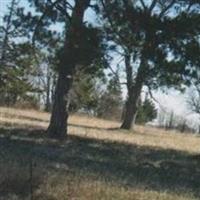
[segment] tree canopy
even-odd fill
[[[119,52],[124,58],[127,83],[126,83],[128,92],[127,107],[127,111],[122,128],[129,129],[132,125],[133,120],[137,109],[138,100],[143,86],[147,86],[149,90],[156,89],[160,87],[173,87],[177,89],[182,89],[184,85],[189,85],[192,79],[196,79],[199,66],[199,56],[200,51],[199,44],[200,19],[199,14],[199,2],[195,1],[163,1],[153,0],[148,3],[144,1],[135,1],[121,0],[105,1],[101,0],[101,16],[104,21],[104,28],[108,40],[114,42],[113,49]]]

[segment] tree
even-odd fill
[[[37,76],[36,67],[38,63],[38,55],[40,54],[40,50],[34,47],[25,39],[26,37],[22,28],[18,26],[18,15],[21,11],[20,10],[19,5],[16,0],[12,0],[8,7],[8,13],[3,18],[3,23],[0,29],[1,36],[0,41],[1,46],[0,63],[0,94],[1,92],[0,104],[10,106],[20,102],[20,103],[28,100],[35,104],[37,100],[32,93],[39,92],[39,87],[33,83],[33,79]],[[19,41],[21,37],[23,40]]]
[[[119,52],[124,58],[125,71],[126,75],[126,83],[128,94],[127,96],[125,116],[121,128],[130,129],[133,125],[134,120],[136,116],[138,107],[138,103],[143,86],[147,86],[151,90],[162,86],[173,87],[180,89],[184,84],[189,85],[191,79],[196,77],[196,72],[195,67],[198,66],[199,54],[199,34],[200,28],[198,24],[200,21],[198,8],[200,5],[198,1],[189,1],[173,0],[165,1],[153,0],[148,2],[140,0],[121,0],[107,1],[101,0],[101,14],[105,25],[104,29],[107,35],[108,40],[115,44],[115,50]]]
[[[14,17],[14,13],[16,10],[16,0],[12,0],[8,8],[9,11],[7,16],[6,14],[3,19],[3,25],[0,26],[1,42],[0,41],[1,46],[0,62],[0,85],[1,97],[0,102],[5,105],[7,102],[8,106],[10,104],[9,97],[9,90],[13,87],[5,88],[5,87],[7,84],[9,77],[10,73],[15,73],[9,69],[8,68],[13,57],[12,54],[13,54],[12,49],[13,44],[11,40],[13,36],[13,32],[14,30],[12,25],[12,21]],[[10,78],[12,80],[13,80],[11,76]]]
[[[154,103],[147,97],[149,96],[146,96],[144,102],[141,102],[138,107],[138,110],[136,118],[136,123],[143,124],[144,124],[153,120],[157,117],[157,108],[156,110]]]
[[[187,103],[192,112],[196,113],[200,115],[200,86],[199,84],[194,86],[193,86],[189,96],[188,97]]]
[[[76,66],[94,66],[97,60],[100,64],[104,59],[103,51],[104,47],[102,41],[101,32],[98,27],[94,27],[84,21],[84,13],[89,7],[93,9],[94,5],[90,5],[90,0],[77,0],[69,2],[66,0],[62,0],[50,1],[52,0],[39,1],[29,0],[31,11],[27,11],[26,8],[18,8],[18,18],[15,22],[16,25],[22,29],[27,38],[32,38],[33,45],[43,50],[43,52],[47,52],[59,42],[63,45],[59,50],[56,70],[58,74],[58,78],[55,90],[54,99],[50,124],[47,131],[49,136],[55,138],[62,138],[66,137],[67,127],[66,123],[68,116],[69,94],[72,84]],[[64,36],[61,32],[57,31],[58,26],[63,27]],[[49,95],[49,91],[47,90],[47,96]]]
[[[57,59],[56,55],[52,54],[52,52],[47,52],[49,53],[42,52],[39,58],[39,60],[37,68],[37,75],[34,81],[36,85],[40,88],[40,93],[38,93],[40,103],[44,108],[45,111],[50,112],[52,108],[53,99],[54,97],[55,83],[57,75],[56,67],[57,65]],[[55,51],[55,47],[54,45],[54,49]]]
[[[109,119],[115,119],[119,120],[121,115],[123,104],[122,94],[121,90],[121,86],[119,82],[118,73],[118,71],[109,81],[106,89],[101,95],[98,101],[97,111],[97,116]]]
[[[66,123],[68,116],[67,106],[69,103],[69,97],[68,97],[72,84],[75,67],[78,64],[76,58],[80,47],[81,39],[81,34],[82,30],[84,13],[88,6],[89,6],[90,0],[85,1],[77,0],[73,9],[72,14],[71,23],[66,34],[65,42],[63,50],[63,54],[60,59],[59,66],[58,79],[55,92],[55,100],[53,106],[52,114],[49,127],[48,128],[48,133],[50,137],[60,138],[64,138],[66,136],[67,128]]]
[[[8,6],[9,11],[8,15],[5,15],[4,18],[4,23],[5,25],[0,27],[0,31],[2,36],[1,47],[1,52],[0,61],[1,71],[3,67],[3,66],[6,62],[7,56],[7,51],[9,51],[11,47],[10,46],[10,38],[11,36],[12,38],[14,29],[13,31],[12,21],[15,14],[16,8],[17,5],[16,0],[12,0],[9,7]]]
[[[200,75],[199,73],[197,74],[198,78],[197,81],[193,82],[193,84],[191,88],[191,90],[187,99],[187,104],[190,110],[194,113],[198,115],[200,119],[200,86],[199,79]],[[200,133],[200,124],[198,124],[198,133]]]
[[[105,79],[105,75],[102,67],[92,66],[94,67],[88,66],[80,68],[82,67],[77,68],[74,78],[73,87],[70,93],[70,103],[69,108],[70,112],[75,112],[80,111],[80,110],[90,114],[95,115],[97,107],[98,107],[99,103],[99,99],[101,95],[101,89],[103,85]],[[95,70],[93,69],[96,68]]]

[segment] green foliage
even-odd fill
[[[22,101],[32,96],[32,92],[38,92],[38,87],[34,83],[34,77],[36,76],[37,72],[36,66],[38,65],[37,60],[37,56],[39,50],[33,47],[24,37],[24,32],[22,28],[18,26],[18,15],[20,11],[19,5],[16,0],[12,0],[8,8],[8,13],[4,16],[2,26],[0,26],[0,36],[1,34],[0,41],[1,46],[0,63],[0,95],[1,93],[0,102],[1,105],[14,105],[18,101]]]
[[[114,75],[109,81],[106,89],[102,94],[99,99],[97,108],[96,112],[98,117],[100,117],[110,119],[115,119],[119,120],[121,116],[123,102],[121,89],[121,85],[120,85],[118,76]]]
[[[157,109],[156,109],[154,104],[150,99],[146,97],[144,101],[145,102],[140,102],[138,109],[138,112],[136,118],[136,123],[140,124],[144,124],[151,121],[157,117]]]
[[[77,55],[75,55],[78,62],[78,64],[82,65],[85,67],[91,67],[89,69],[94,72],[94,71],[98,70],[97,67],[106,67],[107,63],[106,62],[105,56],[106,50],[107,45],[103,43],[103,39],[102,31],[98,28],[93,27],[90,25],[86,25],[82,28],[81,41],[81,42]],[[91,64],[92,65],[92,69],[91,66]]]
[[[99,73],[95,74],[87,73],[79,69],[75,75],[73,87],[71,93],[70,111],[73,112],[81,111],[87,113],[100,117],[110,119],[120,119],[123,102],[121,91],[121,87],[119,83],[118,77],[114,76],[107,82],[106,78],[104,74],[99,75]]]
[[[116,0],[110,1],[100,1],[105,3],[101,11],[101,16],[104,21],[104,29],[107,35],[107,39],[113,42],[122,48],[122,52],[131,54],[132,66],[133,66],[145,58],[147,65],[143,73],[145,78],[144,84],[152,88],[156,89],[163,86],[174,87],[177,89],[182,89],[182,86],[191,84],[191,79],[196,77],[196,71],[198,70],[200,59],[199,36],[200,30],[199,3],[195,1],[172,1],[171,3],[168,1],[149,1],[149,4],[144,0],[145,7],[141,3],[141,1],[120,1]]]
[[[92,73],[88,73],[85,71],[80,70],[82,69],[78,69],[76,74],[74,78],[74,80],[73,87],[71,91],[70,102],[69,110],[72,112],[76,112],[81,110],[87,113],[94,114],[95,111],[97,106],[98,106],[98,101],[100,94],[99,84],[101,87],[101,79],[105,78],[104,77],[103,74],[100,76],[90,74]]]
[[[58,53],[57,58],[59,62],[64,57],[66,57],[65,53],[64,44],[69,41],[69,37],[70,37],[68,32],[69,28],[72,23],[71,19],[72,19],[71,13],[73,9],[73,4],[71,1],[70,3],[63,0],[52,2],[47,0],[43,1],[27,0],[32,11],[27,13],[23,7],[18,14],[18,21],[20,26],[24,31],[27,37],[32,37],[34,44],[44,48],[48,51],[55,48],[59,42],[60,46],[60,50],[56,52]],[[70,56],[70,60],[76,60],[77,65],[81,65],[87,67],[91,64],[94,68],[97,66],[96,63],[102,63],[100,67],[106,66],[106,61],[105,57],[106,49],[106,45],[103,41],[103,35],[101,29],[94,26],[90,24],[85,22],[80,28],[78,35],[82,36],[75,42],[79,45],[75,48],[77,53]],[[57,30],[59,26],[61,29]],[[73,37],[76,38],[75,34]]]
[[[3,69],[4,69],[1,74],[1,80],[0,91],[1,95],[0,102],[3,105],[13,105],[18,101],[22,101],[28,98],[28,96],[35,92],[39,92],[39,89],[33,82],[34,77],[37,75],[36,65],[37,66],[36,58],[34,57],[34,53],[35,49],[32,48],[30,44],[26,43],[22,44],[14,45],[13,46],[12,60],[6,60],[6,62],[4,62]]]

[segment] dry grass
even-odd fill
[[[194,135],[171,132],[149,127],[136,126],[135,131],[123,131],[118,128],[120,124],[116,122],[82,116],[72,115],[69,120],[69,139],[65,142],[60,143],[49,140],[44,137],[44,129],[48,126],[49,114],[44,112],[38,112],[34,110],[23,110],[4,108],[0,108],[0,200],[22,200],[30,199],[30,160],[34,161],[32,185],[33,183],[34,200],[66,200],[70,199],[85,200],[109,200],[111,199],[128,200],[195,200],[200,199],[200,137]]]
[[[186,133],[180,133],[173,131],[167,131],[160,129],[147,126],[148,127],[140,126],[136,126],[134,131],[127,131],[119,130],[120,122],[111,121],[95,118],[85,116],[71,115],[69,121],[69,134],[102,140],[117,141],[133,144],[154,147],[184,151],[192,153],[200,153],[200,136],[192,134]],[[31,126],[41,128],[47,128],[50,116],[49,113],[34,111],[36,110],[21,110],[10,108],[4,108],[0,107],[0,122],[6,124],[6,123],[13,124],[13,127],[17,125],[30,127]]]

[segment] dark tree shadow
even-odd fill
[[[11,130],[4,128],[0,128],[0,135],[6,135],[14,133],[20,135],[19,139],[12,139],[12,137],[2,137],[0,140],[0,157],[3,153],[12,157],[23,156],[24,158],[30,156],[30,154],[36,159],[41,159],[47,162],[56,162],[62,164],[67,165],[69,169],[87,174],[94,174],[104,180],[117,183],[115,184],[132,187],[136,186],[141,186],[151,190],[162,191],[170,190],[171,191],[191,191],[196,197],[200,197],[200,157],[184,152],[167,149],[152,148],[145,146],[132,145],[118,142],[113,142],[93,139],[89,139],[76,136],[69,136],[67,141],[60,144],[54,144],[46,142],[38,143],[37,139],[44,139],[45,142],[44,130],[31,130],[15,129]],[[20,140],[21,136],[35,139],[30,141]]]
[[[35,128],[37,127],[18,127],[12,128],[14,127],[7,125],[8,126],[3,125],[5,126],[0,126],[0,136],[7,138],[10,138],[14,136],[17,138],[21,139],[22,138],[28,138],[37,139],[46,138],[46,136],[44,128],[39,127]]]

